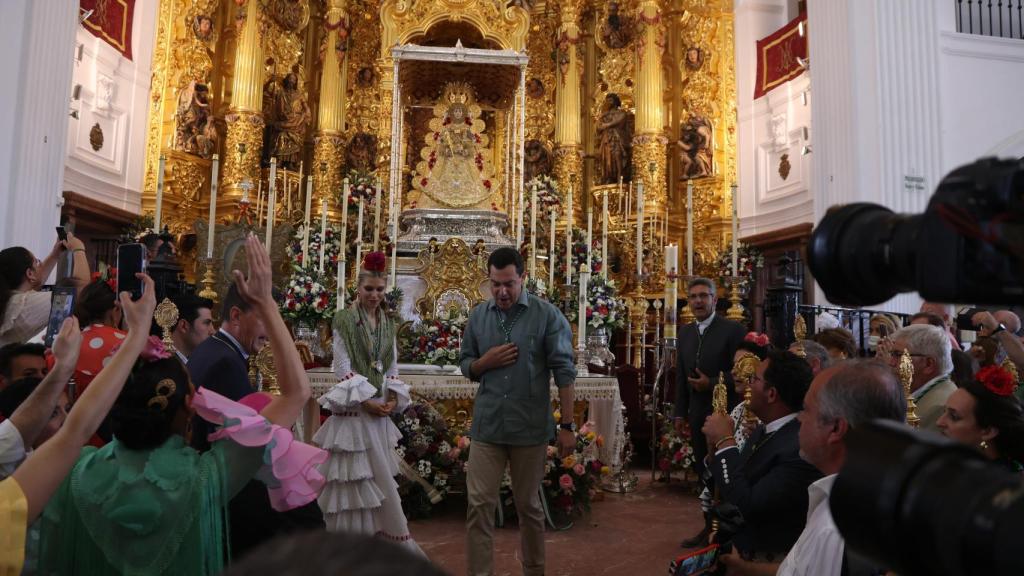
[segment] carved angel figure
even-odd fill
[[[536,177],[541,175],[550,176],[552,168],[551,158],[551,154],[541,141],[535,139],[531,139],[525,143],[524,158],[524,182],[530,182]]]
[[[204,158],[210,158],[214,152],[218,138],[210,107],[210,96],[208,87],[204,84],[193,81],[179,95],[176,114],[175,147]]]
[[[280,82],[280,87],[265,87],[264,94],[265,125],[264,146],[264,157],[268,164],[270,158],[277,157],[279,166],[293,170],[298,168],[301,157],[305,135],[311,121],[311,112],[305,96],[300,89],[298,75],[294,72],[290,72]],[[272,99],[269,103],[265,100],[268,96]]]
[[[712,126],[707,118],[697,115],[691,115],[686,123],[681,126],[681,134],[678,142],[682,164],[681,174],[683,179],[704,177],[712,174],[713,160],[713,149]]]

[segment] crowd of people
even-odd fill
[[[152,278],[140,273],[141,297],[118,291],[112,279],[91,276],[80,240],[69,234],[42,262],[22,247],[0,251],[0,503],[5,538],[0,546],[0,572],[7,574],[195,574],[317,573],[310,552],[333,543],[359,549],[331,552],[351,563],[373,556],[396,573],[439,575],[410,534],[395,479],[402,463],[394,449],[402,435],[390,418],[411,403],[410,387],[398,375],[397,324],[382,308],[387,282],[385,255],[371,252],[359,266],[355,302],[333,318],[333,370],[338,382],[317,400],[329,416],[308,445],[290,433],[311,396],[308,376],[275,299],[270,257],[255,236],[245,239],[248,273],[236,272],[219,305],[219,326],[214,327],[214,302],[191,294],[172,297],[179,316],[162,341],[154,319],[156,291]],[[1024,367],[1019,318],[1009,310],[975,312],[970,321],[978,336],[963,348],[953,329],[951,308],[928,304],[906,323],[892,314],[873,317],[865,358],[850,331],[834,326],[782,349],[717,313],[717,287],[711,279],[690,280],[686,296],[696,321],[681,328],[676,363],[675,427],[691,439],[701,480],[705,528],[682,544],[692,548],[729,543],[718,560],[727,574],[835,575],[878,571],[848,552],[828,506],[833,484],[847,457],[849,433],[873,420],[907,421],[907,397],[897,374],[904,357],[914,366],[910,390],[920,427],[963,443],[1012,473],[1024,472],[1024,416],[1012,366]],[[509,247],[492,252],[487,263],[492,298],[473,309],[463,333],[460,369],[467,378],[481,383],[474,404],[467,475],[466,557],[470,576],[494,574],[494,524],[501,483],[507,469],[520,526],[522,571],[529,576],[545,574],[544,513],[539,491],[549,448],[568,454],[577,444],[571,410],[554,422],[550,382],[554,382],[561,405],[573,404],[575,373],[570,326],[561,311],[526,290],[523,256]],[[66,284],[78,292],[73,315],[61,323],[50,348],[31,340],[51,323],[50,296],[40,287],[63,256],[70,264]],[[253,389],[248,362],[267,345],[272,351],[280,394],[271,396]]]

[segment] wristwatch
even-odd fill
[[[577,430],[575,422],[569,422],[567,423],[563,422],[559,424],[559,429],[566,430],[574,432]]]
[[[1004,331],[1007,329],[1005,325],[1003,323],[999,323],[996,328],[991,331],[991,336],[994,336],[1000,332]]]

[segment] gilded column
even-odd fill
[[[583,160],[581,145],[581,84],[579,44],[580,39],[579,18],[579,0],[563,0],[560,7],[560,23],[557,42],[557,57],[555,105],[556,113],[554,138],[555,144],[554,158],[555,162],[554,170],[556,178],[565,192],[571,183],[574,189],[573,219],[578,222],[582,213],[582,200],[585,192],[581,189]]]
[[[327,198],[329,207],[335,205],[332,198],[341,188],[341,173],[343,161],[343,142],[342,135],[346,104],[347,46],[351,21],[347,12],[347,0],[328,0],[323,24],[325,40],[321,75],[317,133],[314,139],[314,199],[313,206],[314,212],[319,213],[322,199]]]
[[[664,284],[663,247],[664,238],[660,231],[664,217],[667,198],[667,140],[664,134],[665,105],[663,100],[664,76],[662,64],[666,36],[662,10],[662,0],[640,0],[637,10],[638,33],[636,51],[636,69],[637,83],[635,95],[636,111],[636,129],[633,144],[633,172],[635,180],[642,180],[644,187],[644,239],[652,237],[647,230],[654,230],[653,241],[645,240],[649,247],[644,264],[648,276],[643,284],[643,293],[661,293]],[[654,226],[656,217],[659,225]]]
[[[264,125],[262,116],[263,48],[261,42],[261,24],[260,3],[255,0],[235,0],[236,10],[235,22],[239,29],[236,51],[231,103],[226,119],[227,135],[224,153],[224,175],[221,189],[224,193],[218,196],[221,206],[232,206],[242,194],[241,183],[247,180],[254,184],[258,181],[263,129]]]

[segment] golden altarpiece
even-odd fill
[[[574,205],[557,217],[560,232],[570,217],[575,226],[585,226],[588,207],[598,215],[607,199],[610,275],[629,298],[636,298],[637,322],[643,317],[647,299],[664,294],[664,245],[684,245],[686,180],[693,182],[695,269],[685,273],[713,273],[714,261],[730,240],[730,188],[736,173],[736,113],[732,0],[160,0],[147,137],[143,212],[154,211],[161,155],[166,158],[162,211],[172,234],[197,234],[198,248],[185,268],[195,275],[195,257],[205,254],[207,213],[217,214],[213,269],[220,269],[233,241],[249,228],[263,228],[269,188],[275,188],[272,255],[282,258],[293,227],[303,220],[306,188],[311,185],[312,222],[319,222],[323,205],[331,222],[340,220],[343,179],[356,172],[368,175],[381,185],[379,226],[367,215],[367,244],[374,229],[386,233],[394,211],[399,223],[397,269],[409,306],[428,316],[444,306],[414,301],[447,288],[430,283],[479,282],[483,251],[514,243],[526,214],[523,186],[538,174],[554,177],[563,193],[572,187]],[[636,275],[638,211],[643,214],[644,276]],[[548,265],[547,242],[540,242],[540,276]],[[218,179],[216,206],[210,212],[211,176]],[[424,272],[442,263],[451,273]],[[635,206],[641,181],[643,210]]]

